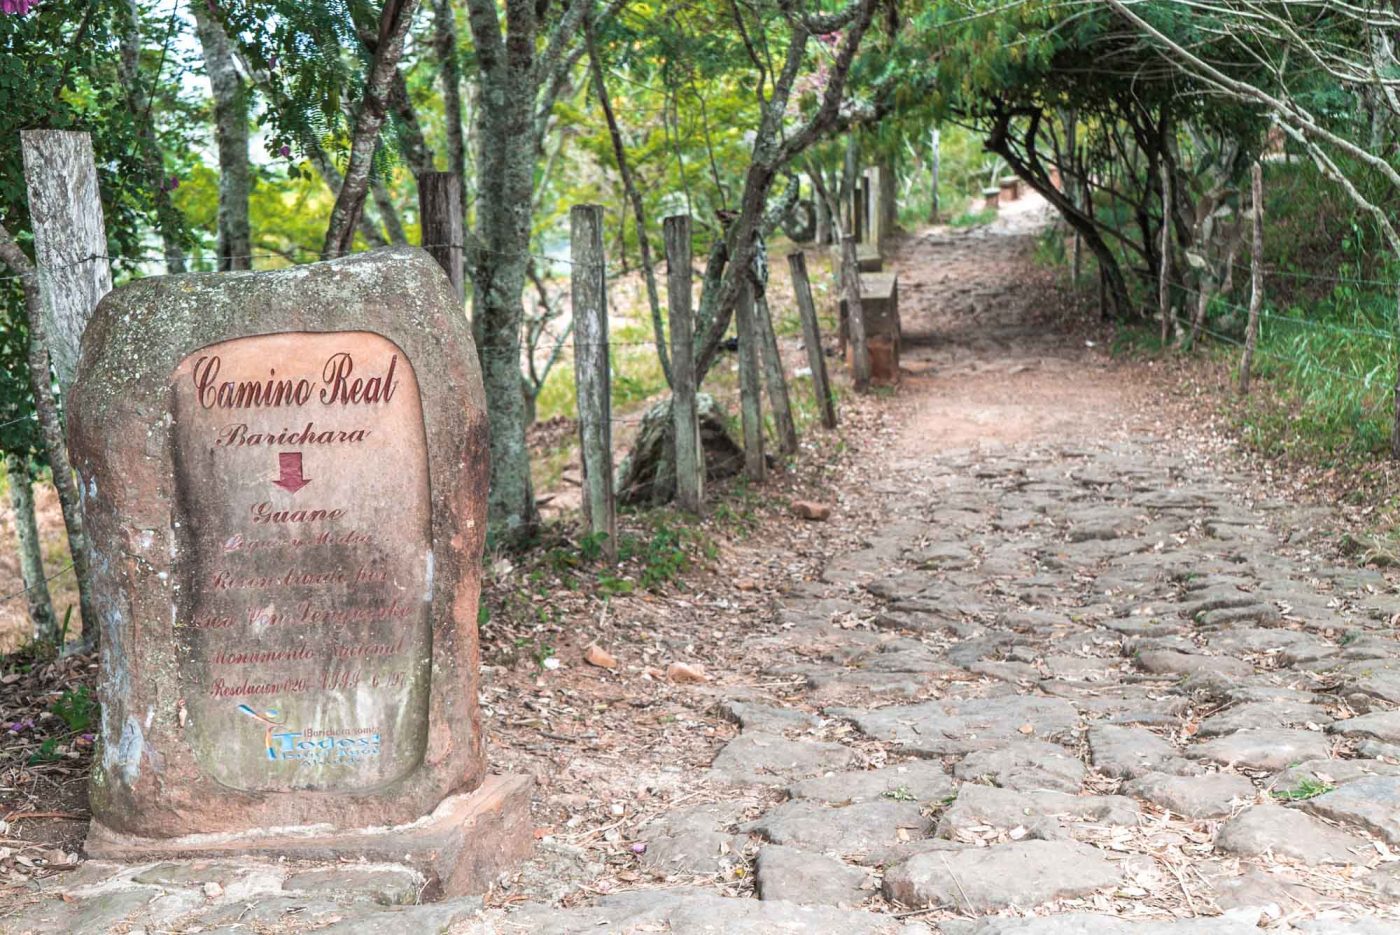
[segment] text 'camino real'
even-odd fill
[[[355,376],[355,362],[349,352],[339,352],[330,356],[323,365],[320,383],[306,378],[278,378],[274,368],[266,379],[219,381],[222,360],[219,355],[201,356],[191,371],[198,401],[204,409],[249,409],[306,405],[314,395],[323,405],[367,405],[390,401],[399,385],[395,377],[398,354],[392,355],[384,373],[365,376]]]

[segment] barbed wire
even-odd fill
[[[74,564],[71,561],[67,566],[43,579],[43,581],[27,586],[6,596],[0,597],[0,604],[4,604],[23,596],[42,585],[46,585],[74,568]]]
[[[28,421],[37,423],[37,415],[25,415],[5,422],[0,422],[0,429],[3,429],[13,425]]]
[[[527,259],[564,266],[590,266],[609,267],[606,258],[595,264],[578,262],[573,259],[528,251],[502,251],[476,245],[458,243],[387,245],[389,246],[411,246],[426,250],[437,249],[461,249],[464,253],[485,254],[504,258]],[[114,255],[99,253],[91,253],[74,260],[57,264],[34,264],[35,271],[55,271],[73,268],[99,260],[147,263],[165,263],[167,258],[162,255]],[[309,253],[306,262],[282,252],[270,251],[221,257],[210,254],[215,261],[236,259],[241,260],[276,259],[298,266],[320,261],[319,255]],[[614,279],[631,274],[639,266],[622,270],[617,268],[609,278]],[[17,280],[25,278],[23,274],[0,275],[0,280]],[[703,256],[711,249],[709,245],[702,245],[694,249],[696,254]],[[187,272],[214,272],[214,270],[193,270]],[[363,254],[346,254],[350,256]]]
[[[1343,371],[1315,361],[1309,361],[1276,352],[1256,344],[1254,353],[1305,369],[1316,369],[1355,383],[1367,389],[1375,388],[1372,382],[1356,374]],[[1244,342],[1234,337],[1212,329],[1203,324],[1201,330],[1217,339],[1241,348],[1246,346]]]
[[[1330,282],[1334,284],[1352,284],[1394,287],[1400,286],[1400,281],[1385,280],[1337,274],[1309,273],[1271,268],[1266,264],[1263,271],[1266,276],[1273,276],[1304,280]],[[1230,264],[1234,269],[1249,272],[1253,271],[1250,264],[1236,261]]]

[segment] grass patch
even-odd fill
[[[994,209],[974,211],[969,210],[958,214],[949,221],[949,225],[955,228],[970,228],[988,224],[996,219],[998,212]]]
[[[1318,780],[1310,779],[1302,779],[1297,786],[1290,790],[1275,790],[1270,793],[1273,797],[1282,801],[1304,801],[1321,795],[1334,790],[1335,786]]]

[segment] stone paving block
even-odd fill
[[[1216,850],[1248,857],[1257,857],[1270,854],[1310,865],[1364,863],[1375,853],[1365,838],[1344,832],[1304,812],[1275,805],[1257,805],[1244,811],[1224,824],[1217,833],[1215,844]]]
[[[1376,776],[1352,781],[1330,792],[1307,800],[1303,806],[1308,812],[1357,828],[1369,831],[1381,837],[1391,846],[1400,846],[1400,776]]]
[[[510,914],[496,913],[486,923],[463,934],[470,935],[590,935],[601,932],[635,933],[670,932],[691,935],[767,935],[772,932],[787,935],[927,935],[927,927],[876,913],[817,906],[800,906],[789,902],[725,897],[689,887],[652,890],[636,890],[603,897],[593,906],[562,910],[539,904],[527,905]]]
[[[1062,746],[1041,741],[1020,741],[970,753],[961,759],[954,768],[954,776],[966,782],[988,782],[1002,788],[1028,791],[1042,789],[1076,793],[1081,786],[1086,770],[1082,762]]]
[[[1009,831],[1022,828],[1032,837],[1050,840],[1070,836],[1066,826],[1082,823],[1106,826],[1136,826],[1141,818],[1140,810],[1133,800],[1123,796],[1094,795],[1082,796],[1053,791],[1022,792],[966,783],[960,790],[957,798],[942,814],[936,832],[940,837],[960,839],[965,835],[975,836],[975,829],[988,828]]]
[[[713,760],[709,776],[713,781],[736,784],[783,785],[792,780],[817,775],[827,771],[849,768],[857,759],[855,751],[840,744],[807,740],[790,740],[778,734],[756,731],[746,731],[728,743]]]
[[[927,836],[932,831],[932,824],[918,803],[883,799],[832,807],[811,799],[799,799],[782,804],[758,819],[743,826],[743,830],[758,834],[771,843],[787,845],[805,850],[844,855],[865,853],[873,849]]]
[[[1061,699],[1027,695],[998,697],[891,707],[873,710],[834,709],[828,713],[851,719],[867,736],[896,743],[903,751],[922,756],[939,756],[995,747],[1008,742],[1034,738],[1060,742],[1072,740],[1079,724],[1079,718],[1072,705]]]
[[[789,795],[795,798],[814,799],[830,803],[869,801],[884,799],[896,801],[936,802],[953,794],[958,784],[935,762],[918,760],[873,770],[841,772],[800,781],[788,787]]]
[[[1178,776],[1159,773],[1147,773],[1124,786],[1124,792],[1145,799],[1186,818],[1201,819],[1228,815],[1253,800],[1258,792],[1254,785],[1248,778],[1228,773],[1212,773],[1194,776]]]
[[[1198,767],[1183,758],[1172,744],[1161,736],[1143,728],[1105,724],[1096,724],[1090,727],[1088,738],[1094,767],[1103,774],[1115,778],[1131,779],[1150,772],[1186,774],[1198,771]]]
[[[1317,731],[1273,729],[1241,731],[1189,746],[1186,751],[1188,756],[1221,764],[1259,770],[1277,771],[1307,760],[1326,758],[1330,753],[1330,746],[1325,736]]]
[[[756,886],[759,897],[764,900],[781,900],[802,905],[824,905],[848,907],[857,905],[869,894],[864,888],[869,876],[868,871],[829,857],[771,843],[760,850],[755,863]]]
[[[1029,909],[1054,899],[1087,895],[1116,885],[1121,877],[1118,867],[1091,846],[1070,841],[1027,841],[914,856],[886,870],[883,886],[886,897],[907,907],[947,906],[965,913],[985,913],[1006,908]]]

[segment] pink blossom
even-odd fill
[[[0,0],[0,14],[26,15],[32,9],[35,4],[36,0]]]

